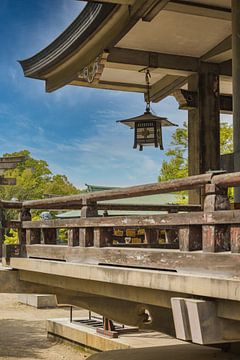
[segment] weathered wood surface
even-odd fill
[[[135,204],[117,204],[100,203],[96,204],[97,209],[102,210],[111,210],[132,211],[166,211],[183,212],[197,211],[201,211],[201,205],[194,205],[189,204],[189,205],[167,204],[160,205],[152,204],[143,205]]]
[[[7,201],[4,200],[0,201],[0,207],[6,209],[22,209],[22,202],[16,201]]]
[[[0,177],[0,185],[16,185],[16,179],[14,178],[5,178],[1,176]]]
[[[96,192],[88,193],[84,193],[77,195],[59,197],[47,199],[39,200],[35,200],[27,201],[23,202],[23,206],[29,208],[44,208],[44,209],[56,207],[72,206],[72,205],[95,202],[99,201],[119,199],[141,196],[157,194],[187,190],[195,188],[200,187],[211,181],[212,175],[211,173],[204,174],[181,179],[177,179],[164,182],[143,185]]]
[[[227,224],[240,224],[240,210],[224,210],[222,211],[218,211],[206,213],[202,212],[189,213],[169,214],[145,216],[136,216],[102,217],[81,219],[80,218],[60,220],[58,219],[42,221],[33,221],[35,222],[25,221],[22,224],[23,228],[29,229],[40,228],[60,228],[65,227],[67,228],[82,227],[148,227],[152,228],[156,227],[165,229],[166,228],[172,228],[172,226],[193,225],[204,225]]]
[[[26,158],[26,156],[8,156],[4,157],[0,157],[0,164],[7,163],[13,163],[11,162],[18,163],[24,161]]]
[[[213,253],[193,252],[163,249],[115,248],[111,247],[103,248],[90,247],[86,248],[54,245],[31,245],[27,247],[27,256],[32,257],[49,259],[64,260],[77,263],[94,264],[116,265],[128,267],[134,267],[164,270],[183,272],[189,272],[199,274],[206,274],[230,276],[240,276],[240,254],[232,254],[228,252],[218,253]]]
[[[240,185],[240,172],[236,172],[232,173],[226,173],[219,175],[213,176],[212,181],[212,183],[216,185],[217,186],[227,187],[238,186]]]

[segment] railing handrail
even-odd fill
[[[93,202],[129,198],[136,197],[159,194],[189,190],[201,187],[208,183],[210,183],[213,175],[212,173],[204,174],[171,180],[163,182],[141,185],[96,192],[88,193],[83,193],[75,195],[67,196],[55,197],[47,199],[24,201],[23,206],[24,208],[35,209],[57,209],[70,208],[77,205],[81,206],[81,205]]]
[[[131,228],[132,227],[148,227],[152,228],[156,227],[161,228],[166,228],[174,226],[210,225],[223,224],[239,224],[240,214],[240,210],[224,210],[220,211],[215,211],[207,213],[202,212],[186,213],[163,214],[159,215],[145,215],[108,217],[95,217],[83,218],[59,219],[36,221],[23,221],[22,224],[23,229],[56,228],[81,228],[94,227],[99,228],[104,227],[108,228],[119,227]]]

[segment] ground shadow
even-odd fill
[[[0,320],[0,357],[14,357],[18,359],[21,358],[30,357],[38,359],[42,358],[40,351],[41,350],[47,349],[54,345],[54,343],[47,339],[45,327],[44,322],[34,321],[29,321],[10,319],[5,320]]]
[[[125,359],[132,360],[239,360],[239,355],[224,353],[217,349],[204,347],[190,344],[179,344],[181,345],[176,345],[156,347],[144,348],[121,350],[109,351],[101,353],[95,354],[89,357],[88,360],[121,360]]]

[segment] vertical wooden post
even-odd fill
[[[220,170],[220,105],[219,82],[219,67],[213,64],[201,63],[199,67],[199,73],[190,78],[189,83],[189,90],[198,91],[198,108],[189,111],[188,122],[188,176],[204,173],[210,170]],[[189,192],[189,203],[201,203],[201,194],[199,190],[195,191],[194,190]]]
[[[159,231],[155,229],[147,228],[145,230],[145,238],[144,242],[148,244],[157,244],[159,239]]]
[[[180,227],[179,232],[179,247],[180,251],[192,251],[201,250],[202,248],[202,227],[200,226],[183,226],[185,227]]]
[[[0,259],[2,256],[2,247],[4,242],[5,228],[4,229],[5,218],[4,209],[2,208],[0,208]]]
[[[43,244],[56,244],[57,238],[57,233],[56,229],[52,228],[47,228],[49,229],[42,229]]]
[[[69,229],[68,234],[68,246],[79,246],[79,229],[77,228],[71,228],[73,229]]]
[[[22,228],[22,222],[25,221],[31,221],[31,214],[30,209],[23,208],[20,213],[19,215],[19,219],[21,222],[21,227],[18,231],[18,237],[20,246],[21,245],[25,245],[26,243],[26,230]]]
[[[203,252],[211,252],[230,251],[230,230],[228,225],[203,225]],[[217,211],[226,210],[230,209],[230,204],[228,198],[226,189],[220,188],[213,184],[207,184],[205,187],[204,211],[206,214],[210,212]]]
[[[240,57],[240,4],[239,0],[232,0],[232,70],[233,92],[233,136],[234,158],[234,171],[240,171],[240,109],[240,65],[239,61]],[[240,187],[236,187],[234,191],[234,199],[236,203],[240,203]]]
[[[110,246],[112,243],[112,229],[106,228],[94,228],[94,246],[97,247],[101,247]]]
[[[94,232],[93,228],[88,228],[90,227],[86,228],[80,228],[79,231],[79,246],[83,247],[87,247],[95,245],[94,244]],[[84,204],[81,210],[81,218],[96,217],[98,216],[98,213],[97,208],[95,203],[87,204],[88,203]]]
[[[40,244],[41,242],[41,229],[27,229],[26,232],[26,243],[27,245]]]

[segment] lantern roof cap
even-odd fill
[[[178,125],[171,122],[165,117],[160,117],[156,115],[155,115],[150,111],[145,111],[144,114],[143,114],[139,116],[127,119],[121,120],[116,121],[119,122],[128,126],[133,129],[136,122],[140,122],[153,121],[161,124],[161,126],[178,126]]]

